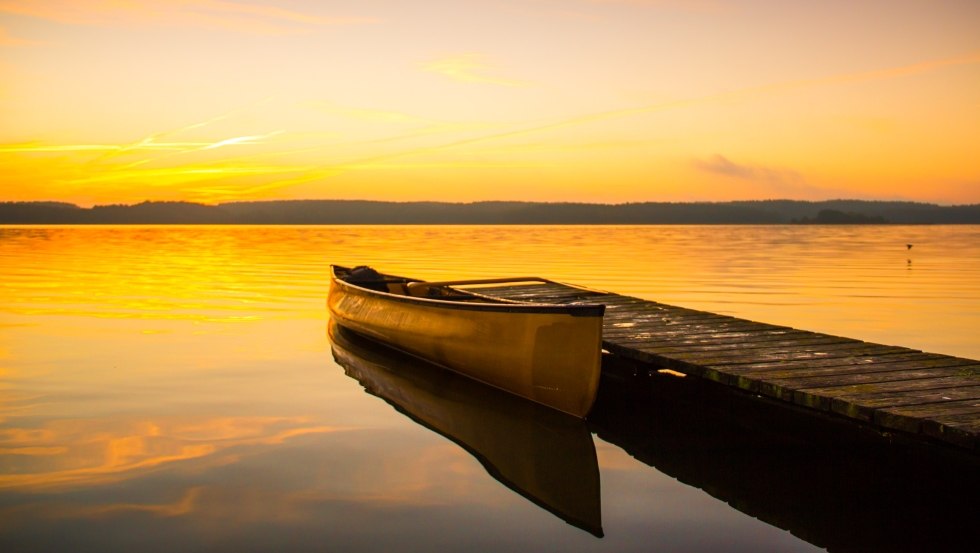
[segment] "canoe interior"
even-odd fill
[[[383,292],[400,296],[434,299],[445,301],[502,304],[516,303],[510,300],[484,296],[474,292],[458,289],[448,286],[427,286],[409,287],[409,283],[418,283],[417,279],[412,279],[379,273],[371,269],[359,267],[353,268],[334,266],[334,273],[337,278],[349,284],[370,290]]]

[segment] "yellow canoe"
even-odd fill
[[[601,521],[600,476],[594,444],[586,422],[506,393],[389,348],[371,347],[373,343],[331,322],[328,329],[335,361],[369,393],[383,399],[398,411],[421,425],[450,439],[477,458],[490,475],[514,491],[567,522],[599,537],[603,535]]]
[[[493,386],[583,419],[594,402],[600,376],[603,305],[568,305],[524,303],[499,300],[463,290],[459,286],[509,282],[546,281],[538,278],[496,279],[436,282],[425,282],[379,273],[369,268],[332,266],[328,305],[331,317],[338,324],[396,348]]]

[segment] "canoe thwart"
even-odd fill
[[[436,281],[413,281],[407,284],[409,288],[424,286],[455,286],[468,285],[491,284],[506,283],[529,282],[537,282],[552,283],[553,281],[540,277],[505,277],[501,278],[492,278],[478,279],[458,280]]]
[[[424,295],[428,289],[437,287],[456,286],[478,285],[493,284],[516,283],[532,282],[553,283],[553,281],[539,277],[504,277],[502,278],[468,279],[460,280],[432,281],[412,281],[407,283],[406,287],[410,295]]]

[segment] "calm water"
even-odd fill
[[[396,380],[385,369],[411,363],[374,350],[331,344],[324,304],[328,264],[370,263],[383,270],[428,279],[534,274],[669,303],[878,342],[980,359],[980,226],[746,227],[0,227],[0,546],[4,550],[406,550],[811,551],[828,540],[811,514],[783,523],[786,506],[718,484],[726,471],[722,456],[676,457],[662,444],[682,438],[663,427],[624,428],[611,410],[595,426],[564,428],[502,449],[490,430],[550,425],[545,415],[495,407],[507,401],[472,399],[487,412],[448,411],[424,367],[412,384]],[[566,508],[583,512],[580,498],[548,498],[556,491],[510,467],[507,455],[545,459],[535,448],[551,438],[581,450],[585,475],[594,449],[601,506],[601,538]],[[660,435],[658,443],[645,443],[645,435]],[[483,398],[479,389],[459,397]]]

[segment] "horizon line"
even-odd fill
[[[41,200],[0,200],[0,204],[66,204],[81,209],[91,209],[99,207],[130,207],[146,204],[180,204],[210,207],[219,207],[223,205],[253,203],[320,202],[349,202],[399,204],[425,204],[468,205],[494,203],[532,204],[553,205],[571,205],[620,206],[640,204],[719,204],[765,202],[789,202],[812,203],[839,202],[896,203],[929,205],[944,207],[977,206],[980,202],[964,203],[949,203],[904,199],[877,199],[837,197],[821,199],[767,198],[727,200],[635,200],[615,202],[562,200],[517,200],[505,199],[458,201],[436,200],[387,200],[356,198],[305,198],[234,200],[216,203],[209,203],[187,200],[152,200],[148,199],[131,203],[97,203],[86,205],[64,200],[45,199]]]

